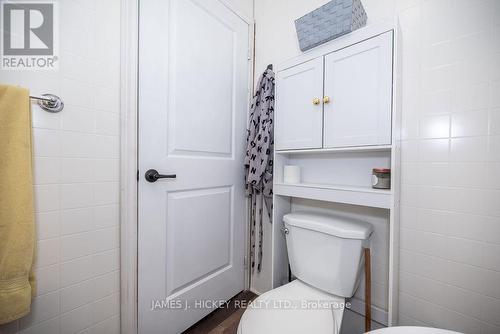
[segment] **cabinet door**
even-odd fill
[[[392,85],[392,32],[388,32],[325,56],[325,94],[324,117],[324,140],[323,144],[324,148],[350,146],[378,145],[391,144]]]
[[[321,99],[323,95],[323,57],[320,57],[277,73],[276,86],[275,134],[275,146],[277,150],[315,148],[321,148],[322,144],[322,121],[323,115]]]

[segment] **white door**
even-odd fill
[[[249,25],[218,0],[141,0],[140,6],[139,103],[139,176],[138,259],[138,319],[139,333],[180,333],[209,313],[212,305],[200,302],[226,300],[244,289],[244,263],[246,223],[243,164],[248,104],[248,65]],[[175,178],[160,179],[155,182],[148,182],[143,175],[152,168],[163,174],[176,174]]]
[[[277,73],[276,90],[275,135],[275,145],[277,150],[316,148],[321,148],[322,142],[322,124],[323,114],[322,107],[323,85],[323,57],[320,57]]]
[[[378,36],[325,56],[325,95],[330,102],[324,104],[324,148],[348,146],[375,145],[391,144],[392,76],[392,31]]]

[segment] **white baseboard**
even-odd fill
[[[388,326],[388,311],[372,305],[371,309],[372,315],[372,320],[377,322],[385,326]],[[365,306],[364,301],[354,298],[350,299],[351,305],[351,310],[363,316],[365,315]]]

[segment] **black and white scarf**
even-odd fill
[[[272,221],[273,169],[274,125],[274,94],[275,90],[274,73],[271,69],[267,69],[260,78],[253,98],[249,120],[249,127],[247,131],[247,145],[245,161],[246,177],[246,192],[250,199],[251,203],[251,220],[250,224],[251,252],[251,267],[253,271],[255,264],[255,243],[256,217],[257,199],[261,202],[259,213],[259,237],[258,260],[257,268],[260,273],[262,261],[262,245],[263,241],[262,210],[264,201],[270,221]]]

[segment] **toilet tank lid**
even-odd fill
[[[350,239],[358,239],[363,240],[368,239],[373,230],[373,226],[366,222],[350,218],[320,213],[301,211],[286,214],[283,218],[284,222],[288,225],[308,229],[343,238]]]

